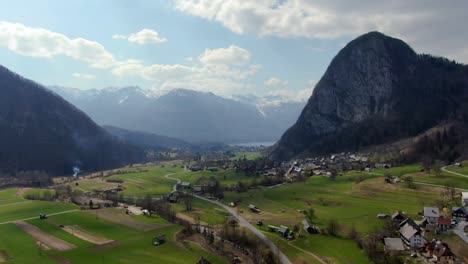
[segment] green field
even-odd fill
[[[163,176],[170,173],[176,173],[184,171],[179,167],[165,166],[167,167],[148,167],[148,172],[140,172],[130,173],[115,175],[105,178],[107,180],[123,180],[123,185],[126,189],[122,193],[126,196],[135,196],[142,197],[148,194],[150,195],[159,196],[171,192],[174,184],[174,180],[168,179]]]
[[[401,176],[407,174],[420,172],[421,168],[422,168],[420,164],[411,164],[413,165],[408,165],[404,166],[394,167],[386,169],[385,168],[377,169],[372,169],[371,173],[388,174],[389,174],[393,176]]]
[[[263,219],[269,224],[283,224],[291,226],[299,223],[305,216],[296,210],[313,208],[317,216],[316,224],[323,227],[328,220],[334,218],[348,230],[353,224],[361,233],[368,233],[382,227],[382,220],[377,219],[376,214],[381,213],[390,214],[400,209],[411,215],[415,215],[421,210],[423,206],[432,205],[435,198],[431,193],[416,190],[406,189],[402,184],[400,188],[382,188],[383,178],[368,179],[356,184],[353,180],[354,176],[339,176],[336,182],[324,177],[311,177],[304,183],[288,184],[277,188],[254,190],[242,193],[229,192],[225,194],[225,203],[241,199],[240,207],[246,217],[253,219]],[[248,211],[248,204],[254,204],[263,211],[259,214],[254,214]]]
[[[468,175],[468,161],[464,161],[463,163],[462,161],[462,167],[450,166],[449,165],[446,169],[450,171],[456,172],[461,174]]]
[[[223,209],[208,202],[199,199],[193,198],[193,210],[187,213],[185,204],[183,203],[172,204],[172,206],[176,212],[182,213],[194,219],[198,219],[203,222],[214,225],[224,223],[226,220],[226,216],[231,216],[228,212]]]
[[[241,172],[236,172],[233,168],[228,170],[221,170],[213,172],[209,171],[189,172],[177,175],[177,177],[183,181],[191,182],[193,184],[206,182],[212,177],[219,181],[223,186],[236,185],[240,181],[246,182],[254,179],[254,177],[250,177],[245,175],[245,173]]]

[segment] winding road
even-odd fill
[[[446,169],[448,166],[445,166],[441,168],[442,171],[455,175],[463,177],[468,178],[468,175],[466,175],[459,173],[451,171],[450,171]]]
[[[208,199],[204,197],[197,195],[192,195],[199,199],[203,200],[221,207],[227,211],[232,215],[239,221],[239,225],[247,228],[250,230],[267,244],[273,252],[277,252],[279,258],[282,264],[291,264],[291,261],[279,250],[280,249],[260,231],[251,224],[244,218],[236,212],[233,208],[229,207],[222,203],[218,201]],[[175,173],[167,174],[163,177],[177,181],[178,184],[182,181],[179,178],[170,177],[177,174],[185,173],[184,171],[179,173]],[[174,192],[176,189],[176,184],[173,188]]]

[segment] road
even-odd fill
[[[468,234],[464,232],[464,229],[467,225],[468,227],[468,222],[463,221],[456,225],[456,226],[453,230],[453,232],[457,235],[464,241],[468,244]]]
[[[36,219],[40,218],[38,217],[40,216],[37,216],[33,217],[27,218],[15,220],[3,222],[0,222],[0,225],[5,224],[13,223],[22,221],[26,221]],[[74,210],[69,210],[55,213],[49,214],[47,214],[47,216],[51,216],[63,214],[69,213],[77,211],[81,211],[78,209],[72,209]]]
[[[416,184],[421,185],[432,186],[434,187],[447,188],[447,186],[443,185],[434,184],[420,181],[414,180],[413,182]],[[461,176],[466,177],[468,178],[468,176],[466,175],[456,173],[445,170],[446,167],[442,167],[441,169],[446,172]],[[384,176],[384,174],[368,172],[364,172],[365,174],[372,175]],[[467,189],[460,188],[456,188],[454,187],[455,190],[464,191],[468,191]],[[363,172],[361,171],[354,171],[357,172]],[[403,181],[404,183],[404,180]]]
[[[227,211],[232,215],[238,220],[240,226],[244,226],[250,230],[267,244],[273,252],[277,252],[279,258],[282,264],[291,264],[291,261],[287,257],[287,256],[282,253],[276,245],[272,242],[260,231],[252,225],[244,218],[236,212],[233,208],[229,207],[222,203],[218,201],[208,199],[204,197],[197,195],[192,195],[199,199],[203,200],[221,207]],[[172,173],[164,176],[164,177],[177,181],[178,184],[182,181],[178,178],[170,177],[179,173]],[[174,185],[174,192],[176,189],[176,185]]]
[[[442,171],[455,175],[463,177],[468,178],[468,175],[466,175],[459,173],[450,171],[446,169],[448,167],[446,166],[445,166],[441,168]]]

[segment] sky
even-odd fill
[[[418,52],[443,56],[464,63],[468,63],[468,33],[466,27],[468,23],[468,1],[403,0],[387,1],[363,0],[107,0],[24,0],[6,1],[0,0],[0,64],[28,78],[46,85],[55,85],[85,89],[112,87],[137,86],[157,92],[180,88],[208,91],[227,97],[234,95],[278,95],[297,100],[306,100],[336,54],[349,41],[362,34],[376,30],[404,40]]]

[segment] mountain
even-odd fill
[[[194,143],[203,142],[212,142],[235,143],[263,141],[276,141],[287,128],[291,126],[305,103],[276,99],[274,103],[268,104],[264,98],[252,96],[230,99],[218,96],[212,93],[200,92],[184,89],[177,89],[164,94],[155,94],[143,89],[136,87],[96,89],[84,91],[77,89],[53,86],[48,87],[85,112],[101,125],[107,125],[177,138]]]
[[[111,126],[103,126],[104,129],[111,134],[122,140],[145,149],[162,150],[166,150],[175,148],[180,149],[186,149],[191,147],[191,145],[185,141],[173,138],[144,132],[128,130]]]
[[[142,158],[144,153],[137,148],[123,143],[114,138],[97,125],[85,114],[69,103],[39,84],[24,78],[0,66],[0,172],[10,174],[19,171],[30,171],[35,170],[44,171],[52,175],[72,175],[72,166],[78,166],[89,171],[100,170],[120,166]]]
[[[455,123],[459,126],[467,125],[468,103],[468,67],[447,59],[423,54],[417,54],[411,47],[401,40],[390,37],[378,32],[371,32],[357,38],[349,43],[337,54],[316,86],[313,93],[295,124],[284,133],[280,140],[271,150],[271,158],[276,159],[288,159],[295,156],[351,150],[356,151],[368,146],[383,144],[417,136],[426,131],[439,125]],[[459,155],[456,148],[452,146],[452,155]]]

